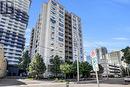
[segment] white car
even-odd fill
[[[130,82],[130,75],[129,77],[125,77],[124,80],[126,82]]]

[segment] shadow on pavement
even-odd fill
[[[27,85],[23,82],[22,82],[17,79],[0,79],[0,86],[14,86],[23,85]]]
[[[120,78],[112,78],[114,79],[101,80],[100,79],[100,84],[115,84],[122,85],[126,85],[130,84],[130,82],[124,82],[124,80]],[[82,81],[78,83],[80,84],[97,84],[96,80],[91,80],[93,81]]]

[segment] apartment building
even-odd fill
[[[4,49],[5,57],[8,61],[8,64],[11,65],[17,65],[19,62],[19,58],[21,57],[23,49],[24,49],[25,41],[25,31],[27,27],[28,23],[29,16],[28,13],[31,1],[32,0],[0,0],[1,4],[0,2],[1,9],[0,7],[0,43],[4,44]]]
[[[49,71],[50,63],[50,59],[54,58],[55,55],[57,55],[62,58],[60,59],[64,61],[68,61],[68,60],[73,62],[78,59],[81,61],[83,60],[83,54],[82,35],[81,24],[81,20],[79,17],[72,13],[70,13],[66,10],[64,6],[58,3],[57,1],[53,0],[49,0],[49,2],[42,5],[42,9],[37,22],[36,25],[32,31],[30,49],[31,56],[33,59],[33,56],[37,53],[38,53],[42,56],[47,68],[46,75],[47,76],[51,74]]]

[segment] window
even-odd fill
[[[62,18],[64,18],[64,16],[60,14],[58,15]]]
[[[53,11],[51,11],[51,14],[54,14],[52,15],[57,14]]]
[[[59,27],[59,31],[63,32],[64,31],[63,28]]]
[[[54,44],[55,43],[51,43],[52,47]]]
[[[60,17],[59,20],[59,21],[63,23],[63,21]]]
[[[59,41],[63,42],[63,38],[60,38],[59,36]]]
[[[64,14],[64,12],[60,10],[58,11],[62,14]]]
[[[59,26],[64,27],[64,25],[60,23],[59,22]]]
[[[51,51],[54,51],[54,49],[51,49]]]
[[[59,46],[62,47],[64,46],[63,43],[59,43]]]
[[[77,27],[73,26],[74,29],[77,29],[75,28]]]
[[[54,30],[56,28],[53,26],[51,26],[51,30]]]
[[[59,32],[59,36],[63,37],[65,35],[63,33]]]
[[[52,6],[52,10],[56,11],[55,10],[57,9],[53,7]]]
[[[53,19],[51,18],[50,18],[50,19],[53,24],[57,22]]]
[[[52,19],[55,19],[55,17],[51,16]]]
[[[62,10],[64,10],[64,8],[60,6],[58,7]]]
[[[53,41],[54,37],[54,32],[52,32],[51,34],[51,38]]]
[[[56,2],[55,2],[52,0],[51,2],[55,7],[57,5]]]

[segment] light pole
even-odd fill
[[[79,57],[77,57],[77,84],[79,81]]]

